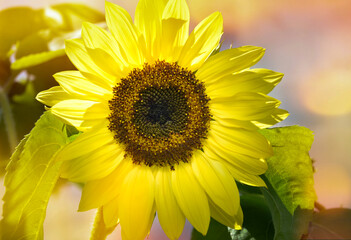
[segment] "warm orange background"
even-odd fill
[[[309,128],[314,131],[315,139],[310,154],[315,161],[315,186],[318,197],[318,201],[327,207],[351,207],[351,62],[351,1],[347,0],[289,0],[284,1],[266,0],[188,0],[193,26],[214,11],[221,11],[224,17],[224,48],[228,48],[232,43],[234,47],[245,45],[255,45],[267,48],[266,54],[259,66],[285,73],[282,83],[270,94],[282,101],[282,108],[289,110],[291,116],[280,126],[298,124]],[[72,185],[65,188],[51,198],[45,223],[45,233],[46,239],[54,240],[59,239],[88,239],[90,225],[94,212],[76,213],[81,191],[76,187]],[[23,5],[41,7],[56,3],[67,2],[62,0],[0,0],[0,10],[10,6]],[[114,0],[113,2],[123,6],[133,15],[137,0]],[[159,226],[155,223],[149,239],[166,239]],[[103,11],[104,7],[104,0],[80,1]],[[191,228],[188,223],[183,235],[184,239],[189,239]],[[120,233],[116,231],[108,239],[118,239]]]

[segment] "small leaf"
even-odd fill
[[[313,170],[312,161],[309,156],[309,151],[313,141],[313,133],[308,128],[297,126],[268,129],[261,130],[261,133],[270,141],[274,151],[274,155],[267,160],[268,168],[265,175],[290,213],[293,214],[296,208],[299,206],[303,209],[313,209],[316,198],[316,194],[314,189]]]
[[[95,220],[94,222],[93,231],[92,229],[90,240],[105,240],[108,235],[112,233],[116,226],[111,227],[107,228],[104,222],[104,221],[102,208],[99,208],[96,214]]]
[[[22,40],[18,41],[18,45],[17,43],[16,48],[15,58],[18,59],[31,54],[39,53],[48,51],[48,41],[52,38],[51,34],[52,35],[50,31],[46,29],[42,30],[40,30],[34,33],[30,34],[22,39]]]
[[[244,228],[241,230],[237,230],[229,228],[228,229],[228,230],[232,239],[233,240],[256,240],[255,238],[251,236],[250,232],[245,228]]]
[[[50,112],[46,112],[37,122],[30,134],[26,136],[19,145],[14,153],[8,166],[4,184],[7,189],[4,196],[3,217],[1,224],[2,230],[1,235],[2,239],[12,240],[13,239],[28,239],[32,240],[43,239],[43,222],[45,217],[47,204],[52,191],[59,176],[60,170],[61,162],[55,162],[55,153],[67,143],[68,139],[65,132],[63,123],[53,116]]]
[[[59,49],[61,50],[43,52],[41,53],[31,54],[23,57],[17,60],[11,64],[11,69],[14,70],[19,70],[28,68],[47,62],[55,58],[66,55],[64,49]]]
[[[75,137],[75,139],[77,134],[78,136],[80,132],[74,127],[70,125],[65,125],[66,129],[67,136],[70,137]]]
[[[204,236],[194,228],[192,232],[191,240],[232,240],[228,231],[228,228],[215,220],[211,218],[210,225],[207,234]]]

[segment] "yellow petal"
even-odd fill
[[[108,90],[113,91],[112,89],[120,80],[120,78],[107,79],[102,77],[98,75],[96,75],[90,72],[84,72],[80,71],[81,75],[91,82],[92,83]]]
[[[146,237],[150,230],[155,215],[154,196],[154,177],[150,167],[135,165],[131,171],[126,177],[123,182],[118,206],[120,222],[122,230],[128,239],[142,240]]]
[[[272,126],[284,120],[289,116],[289,112],[285,110],[276,108],[273,112],[273,113],[265,118],[257,120],[258,121],[253,121],[251,122],[261,129],[263,128],[267,128]]]
[[[250,156],[258,158],[264,158],[269,157],[273,155],[273,151],[269,143],[265,137],[256,131],[251,131],[244,129],[232,128],[224,127],[220,125],[214,121],[212,121],[210,126],[211,130],[209,133],[208,138],[211,142],[210,144],[217,144],[221,146],[221,148],[228,149],[231,153],[231,151],[236,152]]]
[[[138,29],[143,35],[145,39],[146,48],[147,54],[152,60],[156,60],[160,57],[161,45],[163,41],[162,36],[161,19],[164,8],[168,0],[140,0],[137,6],[134,19],[135,24]]]
[[[114,76],[108,73],[95,64],[95,63],[91,58],[87,51],[82,39],[74,39],[70,40],[66,40],[65,43],[65,50],[67,55],[71,61],[79,71],[91,73],[104,79],[108,79],[112,82],[116,82],[116,76]]]
[[[82,132],[102,122],[106,119],[109,114],[109,110],[107,104],[99,102],[85,100],[73,99],[65,100],[60,102],[56,104],[50,109],[53,114],[60,118],[67,123],[72,125]]]
[[[57,161],[66,161],[81,157],[87,154],[91,154],[91,152],[98,151],[102,146],[109,145],[115,143],[113,135],[109,130],[107,126],[108,126],[108,122],[106,121],[102,124],[100,124],[81,134],[72,142],[67,145],[58,153],[56,157]]]
[[[256,125],[251,122],[247,121],[243,121],[230,118],[225,118],[213,117],[213,118],[218,124],[224,126],[222,127],[235,128],[241,128],[246,129],[252,131],[256,131],[259,129]]]
[[[187,67],[189,70],[193,71],[197,70],[201,66],[216,47],[219,43],[221,36],[223,32],[223,19],[221,13],[215,12],[205,19],[198,24],[190,35],[185,44],[180,54],[178,64],[183,67]],[[215,70],[218,71],[218,69]]]
[[[36,97],[37,100],[42,103],[48,106],[52,106],[56,104],[61,101],[65,100],[70,99],[73,97],[63,90],[61,86],[55,86],[47,90],[41,91]]]
[[[235,214],[236,221],[234,225],[234,229],[237,230],[242,230],[243,220],[243,212],[240,206],[239,209],[236,215]]]
[[[204,151],[209,159],[216,160],[226,164],[231,164],[234,169],[235,167],[239,171],[253,175],[260,175],[264,173],[267,169],[267,164],[265,160],[261,158],[257,158],[251,157],[247,155],[234,152],[221,147],[216,143],[214,143],[210,140],[208,140],[210,146],[204,146]]]
[[[283,74],[279,73],[266,69],[250,69],[237,73],[228,75],[219,79],[217,81],[210,84],[206,84],[206,91],[211,99],[218,97],[229,97],[234,95],[239,92],[257,92],[267,94],[279,83],[283,76]]]
[[[114,226],[119,223],[118,212],[118,197],[115,198],[103,206],[103,215],[104,221],[106,228],[110,228]]]
[[[260,171],[259,166],[243,166],[240,162],[236,162],[238,158],[232,157],[231,153],[226,149],[222,149],[219,145],[211,144],[214,148],[210,148],[204,145],[204,151],[208,158],[213,161],[218,161],[224,165],[235,179],[236,180],[242,183],[253,186],[266,186],[264,182],[260,177],[255,174],[255,171]],[[245,158],[240,159],[245,161]],[[265,172],[264,169],[261,174]]]
[[[222,162],[230,172],[235,179],[240,182],[247,185],[259,187],[266,187],[266,185],[265,183],[259,176],[250,174],[235,167],[227,162]]]
[[[94,24],[88,22],[84,22],[82,26],[82,38],[86,47],[92,49],[98,48],[105,50],[107,54],[111,56],[118,65],[116,67],[121,71],[129,65],[126,60],[122,58],[120,51],[119,45],[118,44],[109,32],[102,28]]]
[[[225,212],[219,207],[211,201],[210,200],[210,205],[211,215],[215,220],[224,225],[235,229],[237,230],[241,230],[241,228],[243,221],[243,214],[240,205],[236,213],[237,214],[230,215]]]
[[[272,114],[275,109],[280,105],[280,101],[276,99],[266,95],[258,93],[250,92],[241,92],[231,97],[220,97],[213,99],[209,102],[211,111],[215,117],[226,118],[233,118],[239,120],[245,120],[252,121],[264,118]]]
[[[190,15],[188,6],[185,0],[169,0],[163,12],[162,17],[162,42],[165,44],[162,44],[162,58],[170,62],[174,62],[178,61],[179,56],[182,49],[188,37],[189,33],[189,25]]]
[[[194,154],[192,161],[192,166],[194,173],[198,180],[201,185],[213,202],[223,209],[226,212],[231,215],[235,214],[238,208],[240,203],[239,197],[239,193],[235,183],[234,179],[230,173],[220,162],[207,160],[202,151],[197,150]]]
[[[61,172],[61,177],[66,178],[70,181],[75,182],[85,182],[94,180],[105,177],[113,171],[118,165],[124,157],[124,150],[119,146],[113,142],[112,143],[105,145],[100,146],[100,148],[90,153],[84,155],[73,160],[65,161],[62,167]],[[69,154],[68,152],[65,154]]]
[[[196,179],[192,170],[191,165],[192,164],[187,163],[183,164],[176,165],[174,171],[172,171],[172,186],[174,194],[179,205],[181,209],[185,216],[193,226],[195,228],[204,235],[206,235],[209,226],[210,218],[210,211],[208,202],[207,197],[203,189]]]
[[[214,116],[213,118],[216,122],[224,127],[235,128],[241,128],[253,131],[259,129],[256,125],[248,121],[236,120],[237,119],[223,118],[216,117]]]
[[[91,100],[95,100],[108,99],[112,98],[112,88],[109,84],[105,84],[102,82],[98,85],[93,83],[90,79],[85,78],[79,71],[65,71],[54,74],[53,76],[55,79],[61,86],[65,91],[72,95],[76,95],[77,97],[90,98]]]
[[[90,57],[96,65],[100,67],[103,71],[111,75],[116,77],[110,80],[114,82],[112,83],[115,84],[117,79],[119,79],[125,76],[126,76],[127,73],[122,72],[122,71],[119,66],[122,66],[113,59],[113,57],[107,53],[104,49],[98,48],[90,48],[86,47],[86,49]]]
[[[120,78],[126,75],[130,71],[128,63],[123,58],[120,51],[118,44],[112,36],[106,31],[102,28],[94,24],[89,23],[85,22],[82,28],[82,38],[84,42],[87,51],[94,63],[106,72],[114,76],[118,76]],[[113,81],[112,85],[116,84]]]
[[[139,44],[139,36],[138,30],[133,23],[131,18],[129,14],[126,10],[119,6],[115,4],[109,2],[105,2],[106,20],[108,27],[116,41],[117,41],[120,47],[120,51],[124,59],[128,59],[128,62],[136,66],[141,66],[144,62],[144,58],[141,50]]]
[[[244,46],[242,47],[225,50],[214,55],[207,59],[207,60],[201,67],[196,74],[197,78],[207,84],[213,83],[226,76],[245,69],[254,65],[261,59],[264,54],[265,49],[260,47],[250,46]]]
[[[124,159],[116,168],[112,173],[101,179],[90,181],[86,183],[83,189],[81,198],[79,206],[79,211],[86,211],[91,209],[100,207],[108,203],[119,196],[121,191],[122,186],[124,181],[124,178],[130,173],[134,166],[130,160],[131,159]]]
[[[167,166],[166,168],[162,168],[157,171],[155,184],[155,199],[158,218],[163,229],[166,235],[172,240],[178,239],[180,236],[183,230],[185,222],[185,217],[180,208],[177,202],[173,193],[171,182],[171,171]]]

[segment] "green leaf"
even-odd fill
[[[237,230],[229,228],[228,229],[228,230],[230,234],[232,240],[256,240],[255,238],[251,236],[250,232],[245,228],[244,228],[241,230]]]
[[[261,130],[261,133],[271,142],[275,155],[267,159],[268,169],[263,178],[268,188],[262,188],[263,195],[266,199],[272,215],[275,231],[275,240],[295,240],[300,239],[303,234],[307,232],[309,223],[312,217],[313,210],[316,197],[313,185],[313,170],[312,161],[309,156],[308,152],[313,141],[313,134],[309,129],[297,126],[278,128]]]
[[[263,194],[270,209],[274,226],[274,240],[300,240],[302,235],[308,232],[308,227],[309,223],[312,219],[313,210],[297,208],[293,214],[290,213],[268,180],[264,175],[263,178],[268,188],[261,188]]]
[[[17,60],[11,64],[11,69],[14,70],[20,70],[24,69],[41,64],[47,62],[51,60],[65,55],[65,53],[64,49],[59,49],[61,50],[43,52],[41,53],[31,54],[23,57]]]
[[[303,209],[313,209],[316,198],[316,194],[314,189],[313,170],[312,161],[309,156],[309,151],[313,141],[313,135],[312,131],[304,127],[296,126],[292,126],[288,127],[261,130],[261,133],[270,141],[274,151],[274,156],[273,156],[267,160],[268,165],[268,169],[265,175],[290,213],[293,214],[296,208],[299,206]]]
[[[211,219],[208,231],[206,235],[204,236],[194,228],[192,232],[191,240],[232,240],[228,231],[228,228],[215,220],[211,218]]]
[[[18,59],[31,54],[39,53],[49,51],[48,44],[49,40],[51,39],[53,34],[48,29],[44,29],[28,35],[18,42],[16,46],[15,58]]]
[[[13,239],[28,239],[32,240],[43,239],[43,222],[45,217],[47,204],[52,191],[59,176],[60,169],[62,162],[55,162],[55,153],[59,150],[67,143],[68,139],[64,130],[64,124],[47,111],[37,122],[29,135],[19,144],[8,165],[4,183],[6,190],[4,197],[3,216],[1,223],[2,230],[1,235],[2,239],[12,240]]]
[[[244,216],[243,227],[249,232],[251,237],[252,237],[256,240],[269,240],[273,239],[274,234],[274,230],[271,213],[269,208],[262,194],[246,194],[241,196],[240,201]]]
[[[80,133],[75,127],[70,125],[66,125],[66,132],[68,137],[74,137],[74,140]]]

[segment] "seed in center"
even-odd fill
[[[110,114],[108,118],[109,122],[109,129],[114,135],[116,141],[124,147],[127,156],[131,158],[134,164],[143,164],[149,166],[170,166],[173,170],[173,166],[181,162],[188,162],[192,156],[192,152],[196,149],[201,149],[203,139],[206,138],[211,117],[208,105],[209,99],[205,93],[205,87],[200,81],[196,79],[194,72],[189,71],[185,68],[181,68],[177,63],[168,63],[164,61],[157,61],[152,65],[146,64],[140,69],[134,69],[113,88],[113,97],[109,102]]]
[[[187,114],[189,110],[187,104],[187,100],[185,97],[184,92],[180,91],[177,87],[159,88],[151,87],[144,90],[140,93],[140,99],[133,105],[134,112],[134,116],[132,120],[135,124],[140,133],[144,134],[145,136],[158,137],[168,137],[173,133],[181,133],[181,131],[185,130],[187,121]]]

